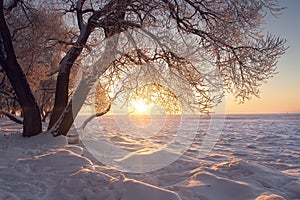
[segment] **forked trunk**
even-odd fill
[[[48,130],[50,130],[60,117],[66,107],[68,103],[69,87],[69,80],[71,69],[74,63],[78,57],[81,53],[87,41],[90,34],[91,34],[91,30],[90,26],[87,26],[82,32],[77,41],[67,53],[60,63],[60,67],[58,77],[57,76],[56,89],[54,107],[51,116],[48,128]]]
[[[70,71],[75,61],[81,53],[92,31],[93,20],[100,18],[92,18],[98,15],[93,15],[88,21],[88,23],[84,26],[79,27],[80,29],[80,35],[77,41],[69,51],[63,59],[60,65],[60,69],[57,80],[55,99],[54,107],[53,111],[48,128],[48,130],[57,130],[59,135],[66,135],[70,128],[74,120],[74,116],[76,116],[85,100],[86,96],[91,88],[89,87],[85,87],[86,84],[90,84],[91,80],[83,79],[80,84],[76,90],[74,95],[71,101],[68,106],[68,92]],[[111,23],[106,24],[102,24],[104,29],[105,35],[107,39],[121,32],[122,28],[118,24],[113,22]],[[111,60],[101,58],[100,62],[96,63],[97,67],[103,67],[99,70],[102,72],[95,72],[101,75],[107,69],[109,64]],[[115,48],[116,43],[106,46],[106,52],[104,52],[104,56],[111,58],[115,53],[110,51]],[[115,17],[121,19],[119,20],[124,20],[125,14],[125,10],[116,10]],[[121,8],[127,6],[127,1],[117,1],[118,6],[115,7]],[[75,98],[75,102],[78,102],[78,111],[72,108],[72,101],[73,103]],[[111,5],[115,4],[115,1],[111,1],[102,9],[109,9]],[[98,77],[94,73],[93,78]],[[80,97],[76,94],[83,94]],[[82,86],[81,90],[78,89]],[[88,81],[85,84],[84,81]],[[76,99],[80,99],[79,101]]]
[[[67,134],[70,129],[72,125],[86,98],[89,92],[95,83],[96,81],[95,77],[91,78],[83,78],[77,88],[70,102],[67,106],[62,114],[52,128],[53,131],[51,131],[55,136],[62,135],[67,135]]]
[[[95,84],[99,77],[107,70],[114,58],[118,37],[107,38],[105,49],[103,54],[101,58],[93,65],[89,74],[84,75],[76,89],[69,104],[56,122],[50,130],[54,136],[61,135],[66,135],[70,129],[76,117],[85,101],[86,98],[92,88]]]

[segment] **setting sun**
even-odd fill
[[[134,108],[134,112],[143,113],[141,112],[146,112],[148,108],[148,105],[141,99],[137,99],[139,100],[132,101],[132,107]]]

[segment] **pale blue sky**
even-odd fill
[[[267,32],[286,38],[289,48],[286,52],[286,54],[282,56],[278,63],[278,71],[279,73],[265,83],[261,88],[260,99],[254,98],[250,101],[240,105],[230,96],[228,96],[226,104],[226,109],[228,113],[287,113],[296,112],[300,113],[300,0],[279,0],[280,5],[287,7],[282,12],[282,14],[276,18],[273,16],[267,16],[264,27],[265,26]]]

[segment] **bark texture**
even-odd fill
[[[27,81],[26,77],[19,64],[16,57],[12,43],[11,35],[9,30],[4,16],[3,7],[3,0],[0,0],[0,64],[3,68],[16,94],[19,103],[22,109],[24,114],[23,127],[23,136],[27,137],[36,135],[42,132],[41,120],[40,111]]]

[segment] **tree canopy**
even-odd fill
[[[276,0],[247,0],[243,1],[229,0],[163,0],[159,1],[153,0],[60,0],[48,2],[28,1],[5,1],[1,0],[1,12],[12,12],[17,4],[21,4],[24,9],[35,9],[39,6],[63,16],[66,30],[73,37],[56,38],[57,42],[67,45],[67,50],[60,62],[56,83],[55,101],[48,130],[54,131],[54,135],[67,134],[78,112],[92,88],[96,84],[109,85],[105,88],[113,101],[116,95],[122,95],[124,102],[138,94],[153,100],[153,96],[149,95],[149,91],[156,90],[158,101],[170,109],[168,102],[173,98],[190,109],[202,112],[209,113],[211,108],[220,102],[225,91],[233,93],[237,99],[242,101],[258,95],[260,85],[276,73],[276,65],[279,58],[285,51],[286,47],[284,39],[263,32],[262,25],[267,14],[278,15],[282,9],[278,5]],[[12,69],[6,61],[6,55],[11,53],[4,41],[12,39],[1,30],[0,44],[1,50],[0,63],[7,75]],[[84,72],[81,81],[70,96],[70,74],[75,65],[80,66]],[[6,22],[3,14],[1,24]]]

